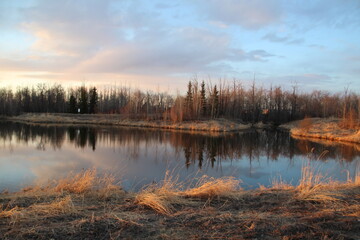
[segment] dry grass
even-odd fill
[[[177,178],[173,179],[167,171],[164,181],[157,185],[152,185],[144,189],[144,190],[137,194],[135,201],[136,203],[150,208],[161,214],[172,214],[174,209],[173,204],[180,204],[189,203],[188,198],[203,198],[207,199],[217,197],[235,197],[238,193],[240,181],[230,177],[225,177],[217,179],[204,176],[199,179],[195,186],[182,190],[184,188],[184,184],[178,183]]]
[[[355,129],[360,130],[360,122],[358,118],[357,119],[358,114],[356,113],[355,109],[350,109],[347,113],[345,117],[343,117],[341,121],[338,123],[339,127],[346,129]]]
[[[322,175],[319,170],[309,164],[307,164],[302,167],[302,171],[301,178],[298,186],[295,188],[296,192],[295,198],[301,200],[323,202],[330,202],[334,204],[335,202],[340,201],[344,199],[344,192],[347,191],[353,192],[357,189],[358,191],[360,171],[359,167],[357,167],[354,178],[352,179],[348,176],[348,182],[341,182],[335,181]]]
[[[325,184],[325,177],[318,171],[314,167],[310,166],[310,162],[307,163],[309,164],[304,165],[301,170],[301,177],[299,181],[299,184],[297,188],[300,192],[301,191],[305,192],[311,190],[309,189],[314,189],[321,186],[321,185]]]
[[[13,218],[15,215],[15,217],[19,215],[21,215],[21,208],[16,206],[14,208],[2,210],[0,212],[0,217],[1,217],[10,218],[8,217]]]
[[[359,163],[356,167],[355,171],[354,178],[351,178],[349,172],[348,173],[348,180],[347,182],[352,185],[359,186],[360,186],[360,165]]]
[[[145,206],[161,214],[169,215],[173,212],[173,208],[172,204],[169,200],[166,195],[162,195],[155,193],[148,192],[144,192],[137,195],[135,201],[137,204]]]
[[[171,173],[167,170],[164,180],[157,184],[153,184],[148,186],[136,195],[135,202],[137,204],[148,207],[152,209],[161,214],[171,214],[173,211],[173,204],[180,203],[184,200],[180,198],[180,189],[182,188],[182,184],[178,183],[178,179],[173,177]]]
[[[28,210],[37,214],[45,214],[49,215],[69,213],[73,213],[77,211],[76,210],[74,204],[70,195],[67,195],[67,196],[57,199],[47,204],[48,203],[42,204],[35,204],[29,207]]]
[[[101,177],[97,177],[97,173],[96,169],[88,169],[90,170],[83,171],[77,174],[69,174],[66,178],[58,180],[53,188],[54,191],[62,193],[65,192],[78,194],[89,193],[89,192],[94,193],[96,192],[97,196],[104,199],[109,198],[112,194],[117,193],[121,193],[123,192],[118,185],[114,184],[115,180],[114,176],[107,174]]]
[[[10,224],[16,224],[21,220],[23,221],[27,219],[31,219],[34,221],[40,216],[52,216],[56,215],[72,213],[76,212],[75,207],[73,203],[70,195],[62,197],[53,201],[37,204],[31,204],[27,207],[20,207],[16,206],[10,209],[0,210],[0,218],[10,218]]]
[[[330,184],[336,184],[332,181],[330,179],[326,179],[315,167],[311,166],[309,160],[308,163],[302,167],[301,172],[301,177],[299,181],[299,185],[296,187],[297,193],[296,195],[297,199],[312,201],[316,200],[319,201],[335,201],[336,199],[325,191],[322,191],[323,187]]]
[[[328,118],[330,119],[305,119],[302,121],[297,122],[297,125],[290,125],[292,126],[290,130],[291,134],[294,136],[324,139],[334,141],[349,142],[356,143],[360,143],[360,131],[357,127],[355,128],[343,128],[340,123],[341,119]],[[303,123],[304,122],[308,122],[311,120],[313,124]]]
[[[358,165],[357,169],[354,179],[354,184],[356,185],[360,185],[360,168]]]
[[[87,192],[91,190],[95,184],[96,176],[96,171],[94,168],[93,170],[89,170],[79,173],[75,175],[70,175],[66,178],[59,180],[58,184],[56,185],[55,190],[61,192],[66,191],[70,193],[82,193]]]
[[[233,197],[235,193],[240,190],[239,186],[241,181],[236,179],[232,177],[223,177],[218,179],[212,178],[206,177],[208,176],[203,176],[199,181],[194,188],[187,189],[181,194],[187,197],[203,198],[224,197]]]
[[[307,131],[312,127],[313,123],[313,120],[311,118],[307,117],[304,118],[304,119],[300,121],[299,126],[299,128],[304,129],[302,130]]]
[[[273,187],[247,191],[240,191],[239,181],[232,178],[224,178],[216,179],[204,177],[191,187],[184,187],[185,183],[180,183],[168,173],[163,182],[149,186],[138,193],[122,193],[122,197],[112,197],[113,186],[109,182],[114,180],[110,177],[97,177],[93,169],[72,176],[66,181],[61,181],[62,187],[56,192],[53,187],[37,189],[49,195],[28,195],[32,190],[15,194],[0,194],[0,236],[4,239],[159,239],[228,239],[356,239],[360,234],[360,208],[359,167],[355,176],[344,183],[329,181],[321,177],[311,165],[304,165],[302,176],[298,186],[291,187],[279,178],[273,181]],[[72,179],[84,183],[69,187]],[[98,198],[103,186],[107,197]]]
[[[302,166],[301,173],[301,177],[297,186],[289,184],[282,180],[281,176],[273,178],[271,186],[267,187],[260,185],[259,190],[260,192],[264,192],[273,190],[277,190],[284,193],[288,190],[294,194],[294,200],[299,201],[307,201],[311,202],[313,201],[318,202],[335,204],[337,202],[343,200],[348,192],[355,193],[359,193],[357,196],[360,198],[360,189],[358,188],[360,184],[360,168],[358,165],[353,178],[350,177],[348,172],[348,180],[344,182],[335,181],[328,177],[322,175],[320,169],[312,165],[309,160],[307,163]],[[292,204],[293,200],[289,202]]]
[[[279,189],[286,190],[293,189],[294,187],[294,186],[290,184],[285,182],[282,178],[281,176],[277,176],[279,177],[274,177],[271,182],[271,189]],[[266,188],[264,186],[260,186],[260,188],[265,190]]]

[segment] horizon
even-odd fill
[[[280,86],[285,89],[289,89],[296,84],[300,91],[324,90],[333,93],[343,92],[347,87],[353,90],[360,89],[360,48],[358,44],[360,37],[360,2],[353,0],[344,2],[339,0],[303,2],[299,1],[238,1],[232,0],[218,1],[214,0],[180,1],[146,1],[140,0],[130,1],[100,0],[84,1],[43,1],[39,0],[23,1],[4,0],[0,2],[0,75],[0,87],[35,86],[40,83],[51,84],[60,84],[65,87],[88,86],[127,86],[137,89],[167,91],[171,94],[186,91],[187,82],[196,77],[199,81],[211,79],[215,85],[219,79],[237,79],[247,86],[255,79],[257,86]]]

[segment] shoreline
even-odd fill
[[[3,117],[2,120],[31,124],[62,125],[94,125],[124,127],[138,128],[159,129],[183,132],[188,132],[207,133],[211,134],[218,133],[231,133],[245,131],[253,129],[275,129],[290,132],[291,136],[297,138],[320,139],[341,143],[349,143],[360,144],[360,129],[346,129],[338,126],[342,119],[332,118],[310,118],[306,120],[310,121],[309,126],[302,126],[305,120],[299,120],[286,123],[275,127],[272,123],[265,124],[261,122],[254,124],[246,124],[225,119],[217,119],[190,121],[186,121],[175,123],[169,121],[155,120],[132,120],[118,114],[70,114],[64,113],[60,114],[48,113],[41,113],[39,114],[24,114],[12,117]]]
[[[355,178],[343,183],[335,182],[317,182],[306,174],[314,172],[305,167],[302,181],[296,187],[278,181],[268,188],[263,187],[253,190],[242,190],[239,181],[233,178],[201,179],[192,188],[187,188],[170,178],[157,185],[151,185],[139,192],[125,192],[118,186],[113,185],[109,177],[96,177],[96,172],[91,170],[60,181],[51,186],[27,188],[18,193],[0,193],[0,235],[7,239],[87,239],[91,238],[114,239],[228,239],[336,239],[340,238],[355,239],[360,235],[360,177],[357,173]]]
[[[3,120],[17,122],[39,124],[56,124],[79,125],[92,125],[115,126],[124,127],[145,128],[162,129],[180,131],[209,132],[236,132],[248,130],[255,127],[250,124],[245,124],[224,119],[217,119],[193,121],[186,121],[175,123],[169,121],[155,120],[151,120],[147,121],[143,120],[132,120],[124,117],[118,114],[52,114],[42,113],[40,114],[23,114],[18,116],[2,118]]]

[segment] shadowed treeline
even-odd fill
[[[286,132],[274,131],[250,131],[246,132],[221,135],[210,135],[186,133],[166,131],[157,131],[136,129],[116,128],[71,127],[59,126],[36,126],[17,123],[4,122],[0,126],[0,147],[2,147],[1,143],[18,142],[26,143],[35,142],[37,150],[45,150],[49,147],[55,149],[61,149],[62,145],[66,143],[74,144],[78,148],[90,148],[95,152],[97,145],[118,147],[123,146],[135,160],[140,147],[151,150],[156,148],[159,145],[169,145],[178,153],[184,154],[185,158],[185,166],[196,165],[201,168],[206,164],[213,167],[224,161],[232,161],[235,159],[247,159],[250,161],[257,161],[261,158],[265,158],[272,161],[275,161],[283,156],[292,159],[296,156],[317,156],[326,151],[320,160],[326,160],[330,158],[339,159],[343,159],[347,161],[351,161],[360,155],[356,145],[324,145],[320,143],[294,139]]]
[[[54,113],[117,113],[131,119],[156,120],[179,122],[186,120],[198,120],[218,118],[224,118],[247,122],[271,122],[278,124],[306,117],[333,117],[350,118],[355,120],[360,118],[360,97],[357,93],[346,90],[342,93],[332,93],[315,90],[309,93],[303,92],[297,86],[293,86],[292,90],[285,90],[280,86],[275,86],[268,89],[257,86],[255,82],[247,88],[239,81],[220,81],[216,84],[201,82],[195,79],[188,83],[186,94],[174,96],[164,92],[143,91],[126,87],[110,87],[99,90],[95,87],[88,88],[84,86],[65,90],[61,85],[48,86],[43,83],[33,87],[25,87],[19,88],[15,91],[4,88],[0,89],[0,115],[17,115],[23,113],[37,113],[41,112]]]

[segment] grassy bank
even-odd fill
[[[257,239],[357,239],[360,235],[360,174],[344,183],[324,181],[309,168],[304,166],[302,177],[298,186],[291,186],[276,180],[271,188],[260,187],[256,190],[245,191],[241,189],[239,180],[231,178],[212,179],[204,177],[190,187],[186,186],[167,176],[164,182],[150,186],[137,193],[126,192],[112,183],[113,179],[109,176],[97,177],[95,170],[87,171],[56,182],[45,187],[28,188],[18,193],[4,193],[0,195],[0,239]]]
[[[176,123],[170,121],[154,120],[145,121],[143,120],[132,120],[127,118],[122,115],[114,114],[42,114],[24,114],[17,116],[4,118],[8,120],[19,122],[42,124],[58,124],[101,125],[119,126],[151,128],[155,128],[177,130],[195,131],[220,132],[228,132],[245,130],[252,128],[251,124],[244,124],[224,119],[197,121],[187,121]]]
[[[360,129],[357,124],[351,128],[343,126],[343,120],[334,118],[320,119],[322,118],[309,118],[303,120],[291,122],[280,126],[283,129],[289,130],[294,138],[295,137],[322,139],[332,141],[347,142],[352,143],[356,143],[360,144]]]

